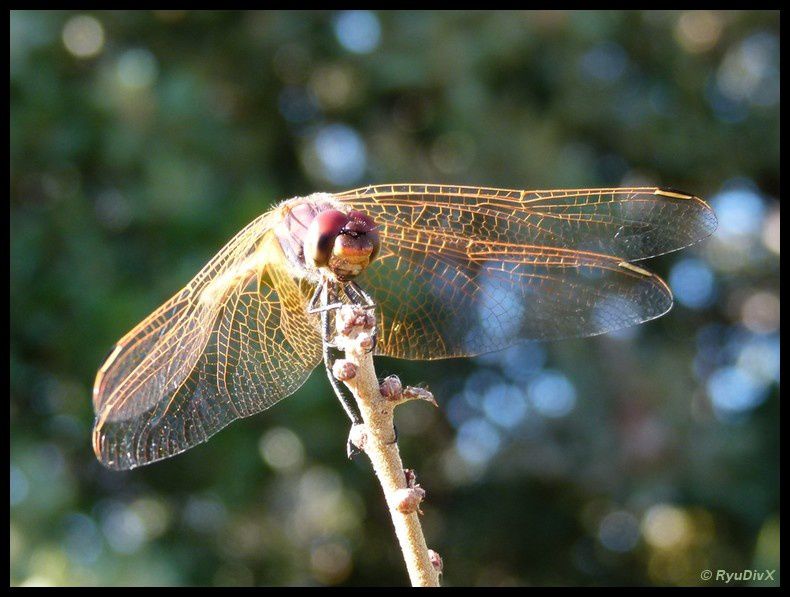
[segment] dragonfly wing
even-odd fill
[[[304,307],[310,290],[306,282],[294,279],[286,269],[282,255],[265,215],[244,229],[182,290],[122,339],[97,375],[94,390],[94,407],[97,414],[93,437],[94,449],[99,460],[110,468],[128,469],[172,456],[204,441],[232,421],[261,411],[297,390],[321,358],[321,344],[316,321],[309,320]]]
[[[716,229],[715,213],[703,200],[688,194],[654,187],[529,191],[472,187],[404,184],[365,187],[337,195],[340,199],[369,214],[391,235],[413,230],[443,231],[450,235],[472,240],[536,245],[579,250],[618,256],[627,262],[644,259],[683,248],[707,237]]]
[[[672,251],[702,239],[715,229],[715,217],[705,202],[686,194],[658,189],[590,189],[566,191],[523,191],[423,185],[387,185],[340,193],[339,199],[372,216],[379,224],[382,252],[360,279],[380,306],[378,352],[399,358],[428,359],[475,355],[503,348],[521,340],[545,340],[596,335],[634,325],[660,316],[672,307],[672,294],[661,278],[627,262]]]
[[[405,359],[432,359],[475,355],[501,349],[523,340],[547,340],[595,335],[631,326],[660,316],[672,307],[672,295],[665,283],[655,275],[614,257],[561,249],[506,248],[484,243],[460,243],[451,248],[446,240],[423,233],[423,244],[407,246],[405,241],[382,238],[382,256],[370,265],[360,281],[376,300],[379,332],[377,350],[380,354]]]

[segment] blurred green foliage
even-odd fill
[[[429,364],[381,359],[378,373],[397,372],[408,383],[424,382],[434,389],[441,408],[411,403],[398,416],[404,462],[415,469],[428,493],[423,520],[428,543],[444,557],[446,585],[557,584],[717,584],[700,579],[701,570],[777,569],[778,573],[779,12],[378,12],[11,12],[11,584],[404,585],[407,579],[378,486],[364,457],[350,463],[344,456],[347,421],[319,370],[297,394],[262,415],[239,422],[184,455],[128,473],[107,472],[96,462],[90,447],[92,377],[115,341],[186,282],[235,232],[278,200],[319,190],[339,190],[368,183],[419,181],[529,188],[662,184],[714,199],[721,230],[701,245],[648,264],[673,284],[679,300],[670,315],[622,335],[526,347],[504,356]],[[505,383],[516,395],[509,403],[487,388]]]

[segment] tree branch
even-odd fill
[[[414,399],[423,399],[435,403],[429,392],[420,388],[401,389],[400,381],[394,376],[387,378],[380,387],[374,368],[372,352],[375,321],[372,313],[360,307],[346,305],[337,314],[337,346],[346,352],[346,360],[337,360],[333,368],[335,376],[346,384],[355,397],[365,424],[352,427],[350,438],[354,444],[368,455],[382,487],[409,574],[413,586],[439,586],[439,576],[441,572],[441,557],[427,548],[419,518],[419,506],[426,493],[417,483],[413,470],[404,470],[394,431],[393,415],[395,406]]]

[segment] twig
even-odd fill
[[[427,548],[419,518],[421,502],[426,493],[417,483],[413,471],[404,469],[394,431],[393,414],[395,406],[414,399],[423,399],[436,403],[428,391],[418,388],[403,388],[395,375],[388,378],[380,385],[375,374],[372,353],[372,330],[376,327],[372,313],[360,307],[346,306],[338,311],[336,344],[346,353],[346,359],[337,361],[333,369],[337,378],[344,382],[354,395],[365,424],[352,427],[350,440],[368,455],[382,487],[409,574],[412,586],[439,586],[439,576],[441,572],[441,559],[438,554]]]

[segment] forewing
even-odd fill
[[[503,348],[521,340],[545,340],[601,334],[653,319],[671,309],[672,295],[663,280],[628,261],[663,253],[685,246],[711,233],[716,220],[706,203],[689,195],[657,189],[610,189],[534,192],[421,185],[397,185],[362,189],[338,195],[340,199],[377,219],[382,247],[380,255],[359,279],[379,305],[378,353],[401,358],[430,359],[474,355]]]
[[[339,199],[370,215],[384,227],[387,235],[395,237],[423,230],[438,232],[463,239],[569,249],[614,255],[626,261],[635,261],[677,250],[709,236],[716,229],[716,218],[710,207],[702,199],[680,192],[652,187],[636,188],[583,189],[530,191],[453,186],[403,184],[364,187],[338,195]]]
[[[321,345],[316,322],[308,318],[304,307],[309,290],[307,283],[293,278],[289,273],[266,214],[244,229],[180,292],[129,333],[118,344],[97,375],[94,390],[95,425],[93,439],[96,456],[109,468],[129,469],[174,455],[202,442],[234,420],[262,411],[298,389],[321,358]]]

